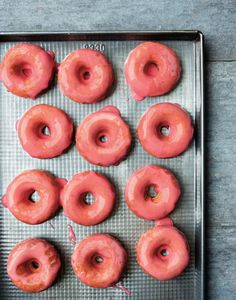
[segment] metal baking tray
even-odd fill
[[[3,195],[9,182],[19,173],[27,169],[38,168],[48,170],[60,177],[71,178],[73,174],[86,170],[95,170],[106,174],[115,185],[118,194],[116,209],[110,218],[101,224],[96,226],[86,227],[74,224],[65,217],[62,210],[52,220],[40,225],[33,226],[24,224],[18,221],[0,204],[0,299],[79,299],[83,300],[92,299],[127,299],[127,295],[116,288],[94,289],[86,286],[77,280],[73,272],[70,262],[70,258],[73,248],[69,241],[67,224],[71,224],[79,241],[91,233],[107,232],[112,234],[120,239],[129,253],[129,260],[126,271],[121,281],[122,285],[131,291],[131,299],[147,300],[188,299],[204,299],[204,110],[203,87],[203,34],[198,31],[157,31],[155,32],[90,32],[0,33],[0,60],[8,49],[18,43],[25,42],[34,43],[55,52],[56,61],[61,62],[67,54],[78,48],[90,48],[102,51],[112,63],[116,77],[116,86],[113,93],[106,99],[98,104],[88,105],[81,105],[69,100],[59,90],[59,86],[55,85],[47,92],[34,101],[21,98],[8,93],[4,86],[0,83],[0,164],[1,180],[0,184],[1,196]],[[71,117],[76,125],[88,114],[108,105],[115,105],[120,109],[123,117],[131,127],[134,143],[134,147],[128,158],[118,166],[112,167],[101,167],[90,164],[81,157],[74,146],[65,154],[59,157],[48,160],[33,159],[23,151],[18,141],[15,126],[17,120],[25,110],[39,103],[45,103],[54,105],[66,111]],[[134,215],[127,207],[124,200],[124,190],[127,179],[134,170],[147,164],[157,164],[167,167],[175,173],[181,184],[182,190],[182,195],[177,207],[171,216],[176,226],[186,234],[191,248],[191,257],[189,266],[183,274],[176,279],[164,282],[158,281],[144,274],[136,262],[135,251],[135,245],[141,234],[153,226],[153,222],[141,220]],[[123,68],[126,57],[133,48],[140,43],[147,40],[164,42],[176,51],[181,60],[183,72],[179,85],[170,93],[161,97],[147,98],[140,103],[133,100],[129,89],[125,82]],[[184,107],[191,115],[195,126],[195,138],[190,147],[183,155],[172,159],[158,159],[144,152],[135,135],[135,131],[138,119],[147,108],[156,103],[168,101],[178,103]],[[38,294],[26,294],[17,289],[10,281],[6,272],[6,263],[8,254],[11,248],[18,242],[29,237],[39,237],[47,239],[56,245],[61,254],[63,265],[61,273],[56,283],[49,289]]]

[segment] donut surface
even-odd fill
[[[77,277],[84,283],[89,286],[96,288],[105,288],[113,286],[114,284],[118,282],[124,271],[127,261],[127,253],[123,247],[121,246],[120,242],[108,234],[93,234],[84,239],[77,245],[71,258],[72,267]]]
[[[40,94],[48,88],[53,78],[55,69],[55,65],[54,56],[51,52],[47,52],[42,48],[38,46],[30,44],[18,44],[8,50],[3,59],[0,66],[0,78],[6,87],[8,91],[18,96],[26,98],[30,98],[34,99]]]
[[[140,120],[137,127],[137,134],[140,142],[145,151],[156,157],[161,158],[167,158],[176,157],[187,149],[192,139],[194,130],[192,124],[191,119],[188,113],[184,110],[183,110],[179,104],[167,103],[160,103],[150,107],[143,115]],[[162,133],[163,128],[169,130],[168,134],[166,135]]]
[[[165,225],[161,226],[157,226],[149,230],[142,235],[137,244],[136,250],[137,260],[138,264],[140,265],[144,272],[155,278],[159,280],[169,280],[174,278],[178,276],[182,273],[189,263],[189,246],[186,238],[183,233],[173,226],[169,225]]]
[[[73,101],[83,103],[95,103],[105,98],[109,92],[114,81],[114,77],[112,67],[107,58],[100,52],[95,50],[87,49],[79,49],[68,55],[61,64],[59,68],[58,79],[59,85],[62,93]]]
[[[143,99],[148,96],[159,96],[170,92],[176,85],[179,80],[181,73],[181,65],[179,59],[174,51],[166,45],[156,42],[144,42],[131,51],[125,63],[125,74],[126,80],[132,91],[132,97],[138,101],[144,100]]]
[[[17,131],[20,142],[24,150],[31,156],[35,158],[52,158],[61,155],[70,145],[72,141],[73,128],[73,124],[71,120],[67,114],[62,110],[52,106],[44,104],[40,104],[32,107],[24,113],[17,123]],[[45,128],[48,128],[49,134],[44,133]]]
[[[25,292],[32,293],[36,293],[48,289],[52,285],[56,278],[60,269],[61,265],[61,261],[59,255],[57,251],[52,244],[46,241],[41,239],[34,238],[32,239],[24,240],[16,245],[11,251],[8,258],[7,265],[7,272],[14,285]]]
[[[139,217],[146,220],[157,220],[163,218],[173,211],[178,200],[180,196],[180,187],[177,180],[173,174],[168,170],[162,167],[154,165],[147,165],[135,171],[128,180],[125,191],[125,196],[126,202],[129,208]],[[149,191],[151,187],[154,189],[154,197],[150,196]]]
[[[113,186],[110,182],[107,177],[99,173],[93,172],[85,172],[74,175],[64,188],[62,194],[62,203],[64,212],[69,219],[78,224],[84,225],[88,226],[93,225],[100,223],[106,219],[111,213],[114,207],[115,201],[115,191]],[[94,199],[93,203],[89,204],[85,202],[85,198],[88,193],[92,194]]]
[[[61,179],[56,178],[48,172],[40,170],[27,170],[18,175],[14,179],[7,188],[6,194],[4,196],[5,200],[4,201],[6,206],[13,215],[19,220],[25,223],[30,224],[39,224],[44,222],[51,218],[57,212],[61,205],[60,202],[60,192],[62,187],[64,183]],[[35,203],[31,197],[34,192],[38,193],[38,199]]]
[[[118,165],[127,155],[131,145],[131,134],[128,126],[121,117],[118,109],[113,106],[107,106],[100,110],[87,116],[80,124],[77,129],[76,136],[76,146],[81,155],[88,161],[91,163],[102,166]]]

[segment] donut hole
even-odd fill
[[[33,203],[37,203],[38,202],[40,198],[38,192],[37,191],[33,191],[29,196],[29,200]]]
[[[104,261],[104,259],[102,255],[98,253],[94,253],[96,254],[93,254],[92,259],[92,265],[96,267],[101,267]]]
[[[165,245],[163,245],[159,247],[156,253],[156,255],[159,259],[164,260],[170,259],[169,258],[171,254],[169,246]]]
[[[83,202],[87,205],[92,205],[94,201],[94,198],[92,193],[88,192],[84,194],[83,197]]]
[[[157,75],[158,71],[158,67],[156,63],[154,62],[148,62],[144,67],[144,72],[147,76],[151,77],[155,77]]]
[[[41,123],[36,123],[34,127],[35,132],[36,132],[39,139],[45,139],[50,137],[51,136],[51,132],[50,128],[47,123],[43,123],[39,122]]]
[[[39,267],[39,263],[35,260],[33,260],[30,262],[31,266],[30,266],[32,270],[37,270]]]
[[[44,126],[41,131],[44,136],[50,136],[51,135],[50,130],[48,126]]]
[[[103,262],[103,258],[100,256],[96,256],[95,258],[95,262],[99,264]]]
[[[168,138],[169,140],[170,136],[170,128],[168,123],[164,122],[160,123],[159,123],[156,128],[156,133],[160,139],[164,139]]]
[[[18,64],[13,65],[12,69],[14,74],[18,77],[25,79],[29,78],[32,74],[32,69],[30,65],[27,63],[23,62]]]
[[[91,76],[89,71],[85,71],[83,74],[84,81],[85,80],[89,80],[90,76]]]
[[[152,200],[150,201],[156,202],[158,199],[158,195],[159,195],[158,193],[157,186],[153,184],[152,184],[148,186],[147,187],[145,192],[145,196],[147,200]]]
[[[40,269],[40,264],[38,260],[36,259],[31,259],[19,265],[16,269],[16,273],[19,275],[30,275],[35,273],[39,271]]]
[[[166,249],[162,249],[160,252],[161,255],[165,257],[169,255],[169,251]]]
[[[148,197],[153,198],[155,198],[156,197],[158,193],[156,192],[155,187],[154,185],[150,185],[148,188],[147,193]]]
[[[89,82],[92,77],[92,74],[90,69],[85,66],[79,66],[76,71],[76,75],[78,79],[81,83],[86,84]]]
[[[100,132],[97,135],[96,140],[96,144],[101,147],[103,147],[107,146],[107,145],[109,141],[109,137],[108,132],[104,131]]]
[[[32,70],[29,68],[23,68],[22,70],[22,74],[26,77],[30,77],[32,74]]]
[[[103,135],[99,137],[100,142],[102,143],[106,143],[108,141],[108,137],[105,135]]]
[[[170,131],[169,126],[161,126],[160,128],[160,132],[162,136],[168,136]]]

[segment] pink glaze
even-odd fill
[[[173,221],[168,217],[165,217],[165,218],[158,220],[155,222],[155,226],[174,226],[174,225]]]
[[[55,56],[55,52],[50,50],[48,50],[47,52],[54,60]]]
[[[56,180],[61,190],[63,190],[63,189],[68,182],[67,179],[61,178],[56,178]],[[60,193],[60,201],[62,207],[62,193]]]
[[[81,155],[88,161],[91,163],[102,166],[108,166],[115,165],[119,164],[121,160],[123,160],[128,153],[131,145],[131,136],[130,131],[128,126],[121,117],[119,111],[116,107],[112,106],[107,106],[103,108],[103,109],[89,115],[81,122],[77,129],[76,136],[76,146]],[[105,136],[107,140],[105,142],[100,139]]]
[[[176,227],[167,225],[160,225],[162,226],[157,226],[149,230],[142,235],[137,244],[136,250],[137,260],[138,264],[140,265],[144,272],[155,278],[159,280],[169,280],[174,278],[178,276],[182,273],[189,263],[189,252],[190,252],[188,243],[183,233],[179,231]]]
[[[71,225],[68,224],[67,226],[69,231],[69,240],[72,244],[74,247],[76,245],[76,241],[77,239],[75,234]]]
[[[11,251],[9,255],[7,265],[7,269],[8,275],[16,287],[17,287],[25,292],[34,293],[42,291],[48,288],[52,285],[56,278],[61,267],[61,263],[59,255],[56,249],[48,242],[44,240],[40,239],[33,238],[33,239],[24,240],[16,245]]]
[[[113,83],[114,79],[113,71],[111,65],[107,59],[101,52],[89,49],[80,49],[75,51],[66,57],[59,67],[58,80],[61,91],[65,95],[75,102],[86,103],[95,103],[105,98],[109,92]]]
[[[111,213],[114,207],[115,201],[115,193],[113,185],[110,182],[107,177],[99,173],[89,171],[87,172],[79,173],[73,176],[72,178],[65,187],[62,192],[62,202],[63,208],[65,215],[75,223],[88,226],[93,225],[100,223],[106,219]],[[84,200],[87,193],[91,193],[94,199],[93,203],[89,205]]]
[[[131,296],[131,291],[126,288],[123,286],[116,284],[111,287],[114,288],[115,288],[120,290],[127,294],[129,296]]]
[[[15,128],[17,131],[19,121],[18,119],[15,124]]]
[[[73,124],[71,120],[65,112],[55,107],[48,105],[44,104],[40,104],[32,107],[26,111],[18,121],[17,126],[17,131],[20,142],[23,148],[30,156],[43,159],[46,158],[52,158],[61,155],[70,145],[72,140],[73,128]],[[49,127],[50,134],[48,135],[44,134],[43,131],[44,127]]]
[[[157,220],[163,218],[173,211],[178,200],[180,196],[180,187],[177,180],[173,174],[168,170],[162,167],[154,165],[147,165],[135,171],[130,177],[126,186],[125,192],[125,196],[126,202],[129,208],[139,217],[146,220]],[[155,197],[151,197],[148,193],[150,186],[154,187],[154,189],[157,194]]]
[[[29,44],[18,44],[8,50],[3,59],[0,66],[0,77],[3,83],[9,91],[18,96],[22,97],[35,99],[38,95],[48,88],[53,78],[55,66],[54,57],[50,54],[40,47],[35,45]]]
[[[108,234],[93,234],[84,239],[77,245],[71,258],[72,267],[77,277],[84,283],[89,286],[96,288],[105,288],[113,286],[119,281],[124,271],[127,261],[127,254],[125,250],[121,245],[120,242]],[[101,261],[96,260],[99,258]]]
[[[60,197],[61,187],[58,183],[55,177],[49,173],[45,171],[39,170],[29,170],[23,172],[16,177],[9,185],[6,192],[5,197],[5,202],[9,210],[16,218],[25,223],[30,224],[39,224],[44,222],[52,217],[57,212],[61,205],[60,202]],[[39,197],[38,201],[36,202],[31,201],[30,197],[35,191],[38,193]]]
[[[6,195],[3,195],[2,199],[2,203],[5,208],[7,208],[8,207],[7,202],[7,200]]]
[[[107,112],[111,113],[116,114],[119,116],[121,116],[120,110],[116,107],[112,105],[107,105],[109,106],[106,106],[99,110],[98,112]]]
[[[68,182],[67,179],[63,178],[56,178],[56,180],[61,188],[62,190],[67,183]]]
[[[133,50],[130,53],[125,63],[125,74],[126,80],[132,91],[132,97],[138,101],[144,100],[143,99],[148,96],[157,96],[165,94],[171,91],[176,85],[179,80],[181,73],[181,67],[180,62],[175,52],[170,48],[163,44],[156,42],[146,42],[139,45]]]
[[[149,108],[143,115],[140,120],[138,124],[137,130],[137,134],[140,142],[145,151],[156,157],[161,158],[167,158],[176,157],[187,149],[192,139],[194,130],[192,124],[191,119],[189,115],[186,111],[182,109],[180,105],[171,103],[159,103]],[[168,135],[163,135],[161,131],[163,127],[168,128],[169,132]]]

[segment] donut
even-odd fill
[[[25,223],[30,224],[39,224],[44,222],[51,218],[58,210],[61,206],[60,199],[60,192],[65,183],[65,180],[56,178],[47,171],[37,170],[28,170],[23,172],[14,178],[7,188],[6,193],[4,196],[4,201],[5,205],[14,216],[19,220]],[[36,191],[38,194],[38,200],[35,202],[32,196]]]
[[[81,103],[95,103],[102,100],[106,97],[110,90],[114,80],[114,77],[112,67],[107,58],[100,52],[95,50],[87,49],[80,49],[73,52],[66,57],[59,67],[58,80],[59,86],[62,93],[73,101]]]
[[[176,54],[172,49],[165,45],[157,42],[144,42],[131,51],[125,63],[124,71],[127,83],[131,89],[133,98],[139,102],[148,96],[159,96],[170,92],[176,85],[179,80],[181,73],[181,66],[180,61]]]
[[[80,154],[88,161],[96,165],[105,166],[118,165],[126,156],[130,150],[131,142],[131,134],[128,126],[121,117],[120,112],[115,106],[107,106],[102,109],[87,116],[80,124],[77,129],[76,136],[76,146]]]
[[[189,265],[189,260],[190,252],[188,243],[186,238],[182,232],[172,225],[167,225],[163,224],[155,227],[149,230],[142,235],[137,244],[136,249],[137,261],[140,266],[144,272],[156,279],[161,280],[169,280],[174,278],[180,275],[185,269]]]
[[[137,170],[132,174],[127,183],[125,190],[125,199],[128,206],[138,217],[147,220],[157,220],[163,218],[173,211],[178,200],[181,194],[180,187],[177,180],[173,174],[168,170],[160,166],[154,165],[147,165]],[[149,195],[151,194],[150,188],[154,189],[153,195]]]
[[[64,188],[61,196],[62,200],[63,209],[66,216],[74,222],[78,224],[87,226],[94,225],[100,223],[106,219],[111,213],[114,207],[115,201],[115,191],[113,186],[110,182],[106,176],[96,172],[89,171],[75,174]],[[92,194],[94,198],[93,203],[86,203],[85,198],[88,193]]]
[[[23,148],[31,157],[44,159],[47,158],[52,158],[61,155],[70,145],[72,141],[73,129],[73,124],[71,120],[67,114],[62,110],[52,106],[44,104],[40,104],[32,107],[24,113],[18,121],[16,126],[19,140]],[[44,131],[48,129],[48,134]]]
[[[188,113],[184,110],[183,110],[179,104],[167,103],[160,103],[152,106],[144,113],[139,122],[137,128],[137,132],[138,138],[144,150],[150,154],[156,157],[161,158],[170,158],[175,157],[179,155],[187,149],[192,139],[194,130],[192,124],[191,119]],[[167,134],[162,130],[168,130]]]
[[[110,287],[117,283],[122,275],[124,271],[127,261],[127,253],[118,240],[108,234],[93,234],[84,239],[76,246],[71,259],[71,263],[74,271],[76,275],[82,282],[91,287],[98,288],[105,288]]]
[[[15,286],[25,292],[32,293],[36,293],[48,289],[52,285],[56,278],[61,267],[61,261],[58,252],[53,245],[46,241],[42,239],[33,238],[22,241],[16,245],[11,251],[8,258],[7,265],[7,271],[8,275]]]
[[[42,48],[38,46],[24,43],[25,44],[19,44],[9,49],[3,58],[0,67],[0,77],[3,83],[6,87],[8,91],[18,96],[26,98],[30,98],[34,99],[48,88],[52,80],[54,75],[55,67],[54,54],[51,52],[47,52]]]

